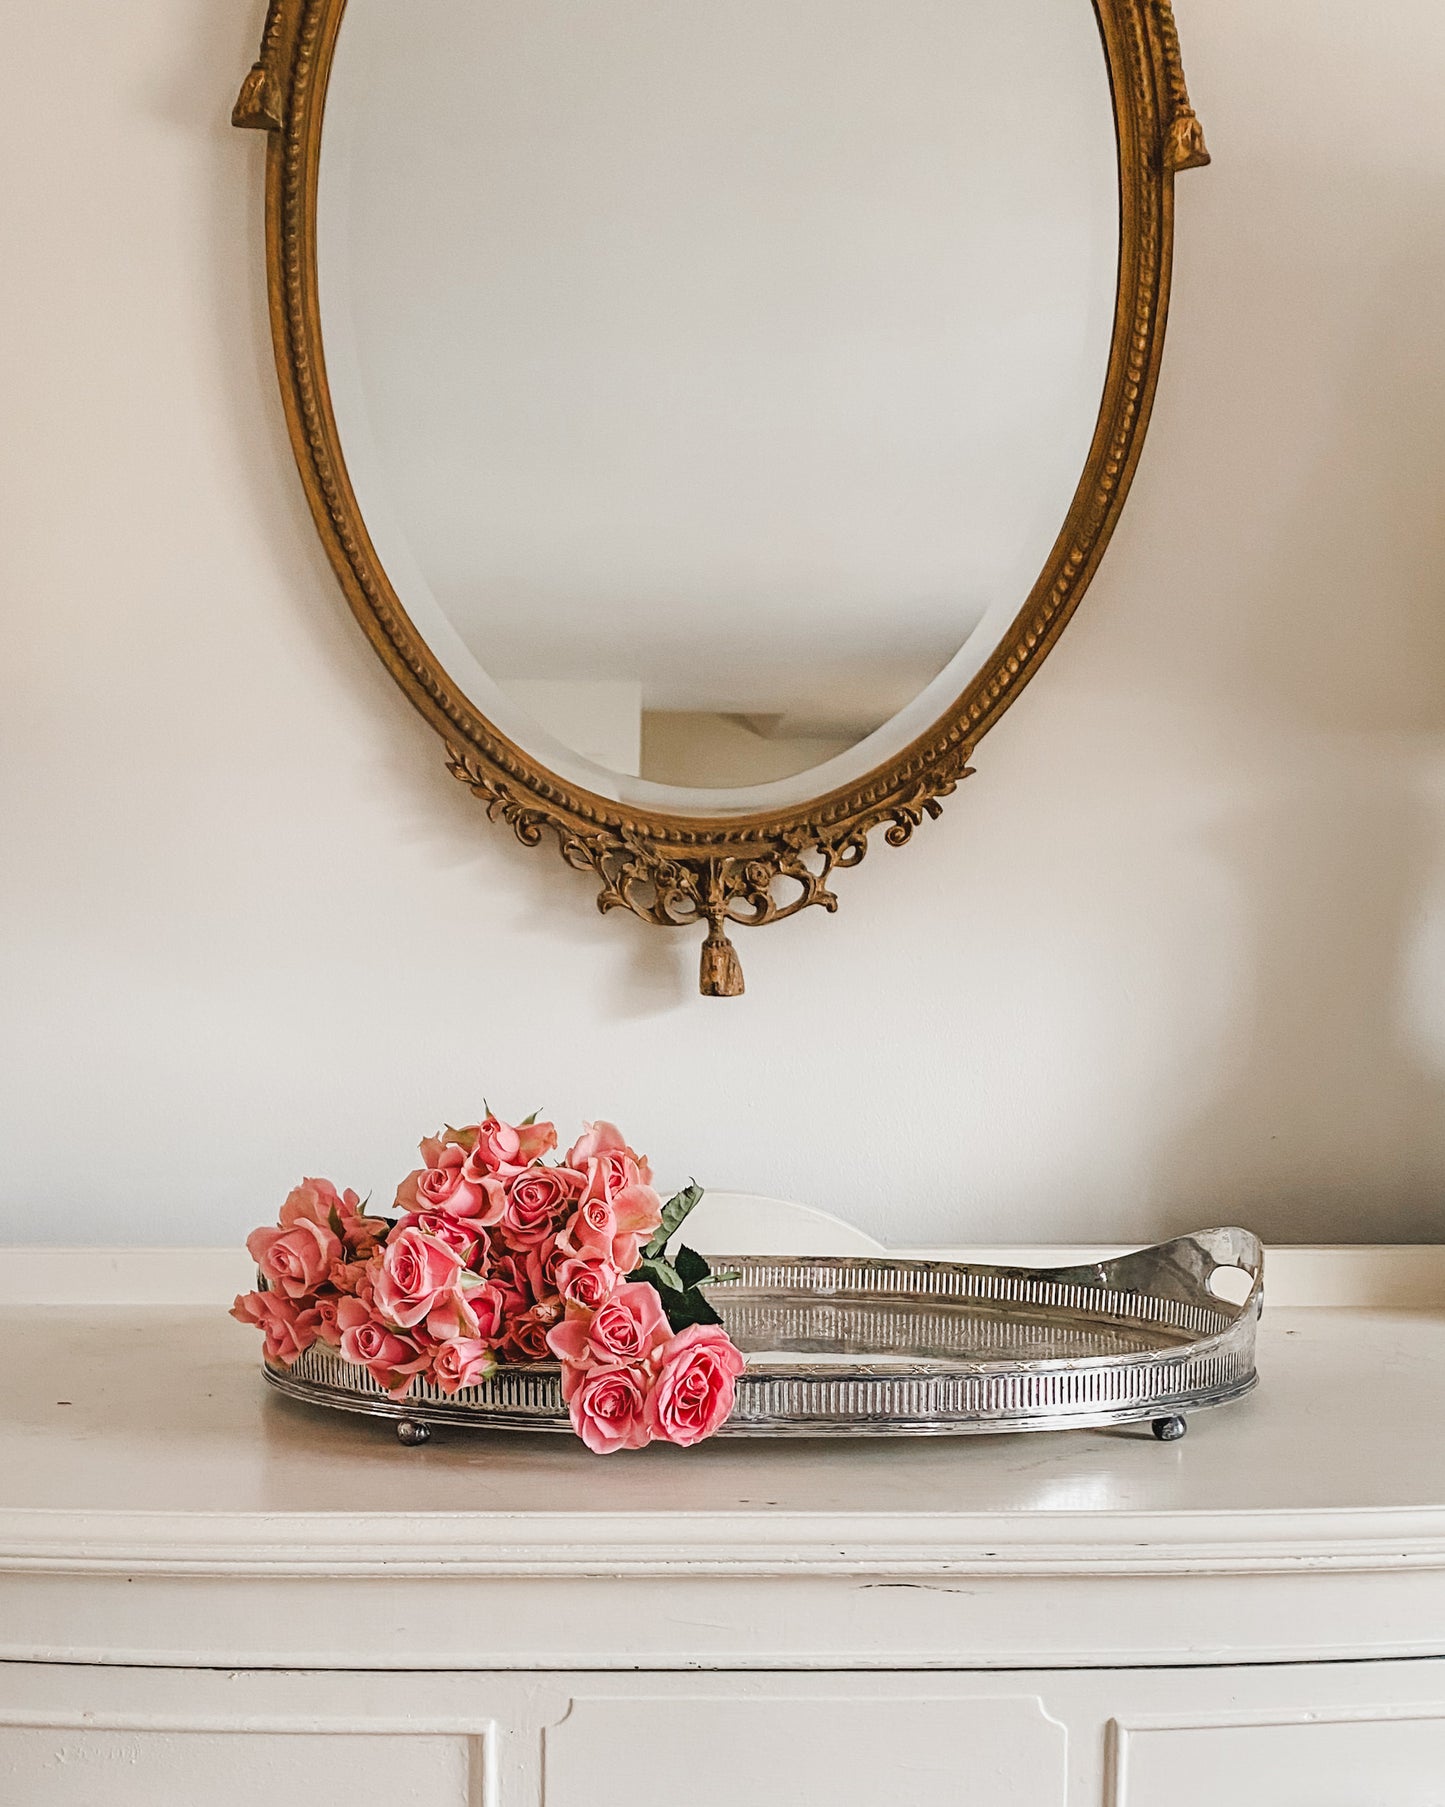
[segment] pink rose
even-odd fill
[[[334,1263],[328,1277],[329,1283],[338,1293],[355,1296],[370,1304],[379,1267],[373,1259]]]
[[[494,1221],[499,1207],[479,1181],[468,1176],[469,1151],[458,1142],[440,1143],[429,1141],[422,1146],[424,1156],[435,1155],[425,1166],[408,1175],[399,1186],[396,1198],[398,1208],[411,1213],[444,1211],[456,1218],[473,1218],[485,1223]]]
[[[247,1249],[273,1290],[293,1299],[313,1293],[328,1279],[332,1267],[344,1254],[340,1239],[331,1229],[313,1219],[300,1217],[288,1228],[259,1228],[247,1240]]]
[[[477,1179],[487,1174],[508,1177],[526,1168],[556,1147],[558,1138],[552,1123],[540,1122],[519,1126],[509,1125],[489,1115],[477,1128],[468,1169]]]
[[[556,1299],[560,1293],[556,1282],[556,1270],[566,1257],[558,1247],[555,1236],[549,1235],[546,1239],[527,1248],[524,1259],[528,1285],[535,1300]]]
[[[625,1274],[635,1266],[640,1246],[653,1236],[661,1222],[661,1202],[651,1185],[652,1172],[648,1161],[629,1147],[615,1125],[602,1121],[587,1125],[584,1134],[567,1153],[567,1164],[584,1172],[583,1198],[588,1201],[607,1201],[616,1213],[619,1242],[611,1257]]]
[[[413,1229],[453,1250],[468,1267],[484,1267],[491,1239],[475,1218],[459,1218],[442,1211],[408,1212],[398,1221],[397,1230]]]
[[[640,1183],[625,1189],[610,1200],[597,1196],[585,1198],[557,1240],[566,1254],[596,1260],[608,1260],[625,1275],[635,1269],[641,1249],[661,1224],[661,1200],[652,1188]]]
[[[620,1131],[615,1125],[604,1120],[584,1125],[584,1133],[566,1154],[566,1166],[585,1171],[594,1160],[602,1163],[601,1173],[627,1173],[624,1185],[635,1179],[650,1183],[653,1177],[648,1161],[628,1146]],[[613,1161],[611,1157],[622,1157],[622,1163],[631,1162],[631,1172],[623,1165]]]
[[[684,1330],[661,1348],[657,1378],[646,1403],[646,1419],[651,1435],[686,1448],[714,1434],[733,1409],[736,1379],[744,1371],[744,1358],[720,1327],[695,1325]]]
[[[584,1175],[583,1196],[611,1199],[634,1184],[643,1183],[641,1171],[637,1162],[630,1154],[619,1151],[608,1151],[589,1159],[582,1170]]]
[[[393,1235],[387,1243],[373,1292],[376,1309],[382,1318],[401,1329],[413,1328],[459,1291],[464,1268],[458,1252],[412,1228]]]
[[[559,1319],[562,1309],[561,1305],[544,1302],[506,1322],[501,1349],[506,1361],[528,1363],[547,1361],[549,1354],[548,1335]]]
[[[662,1204],[658,1195],[649,1185],[637,1183],[616,1194],[611,1201],[616,1220],[616,1229],[611,1259],[625,1275],[636,1267],[642,1247],[649,1241],[661,1225]]]
[[[361,1328],[373,1321],[374,1315],[362,1300],[350,1297],[342,1297],[337,1300],[337,1322],[341,1332]]]
[[[378,1385],[395,1397],[402,1397],[409,1390],[413,1376],[430,1365],[431,1357],[411,1339],[398,1334],[369,1316],[357,1300],[345,1299],[339,1303],[338,1318],[343,1327],[340,1348],[344,1359],[367,1370]]]
[[[314,1308],[317,1318],[317,1337],[333,1348],[339,1347],[342,1333],[338,1317],[340,1298],[333,1293],[317,1297]]]
[[[528,1167],[511,1179],[506,1188],[506,1201],[501,1220],[502,1228],[513,1245],[526,1247],[542,1242],[552,1234],[558,1220],[568,1209],[581,1190],[582,1176],[566,1168]]]
[[[341,1239],[351,1253],[362,1256],[369,1255],[388,1226],[385,1219],[365,1215],[359,1195],[350,1188],[340,1193],[331,1181],[323,1179],[306,1179],[289,1194],[280,1214],[280,1227],[289,1229],[301,1221],[310,1221],[329,1229]]]
[[[458,1217],[472,1214],[481,1202],[480,1191],[464,1179],[465,1154],[458,1148],[453,1146],[446,1149],[437,1165],[421,1169],[416,1176],[414,1191],[418,1209],[444,1210],[450,1207]]]
[[[317,1310],[310,1306],[304,1308],[292,1300],[272,1292],[253,1291],[236,1297],[230,1314],[238,1321],[260,1328],[264,1335],[264,1352],[266,1360],[276,1365],[289,1366],[316,1340],[320,1324]]]
[[[442,1153],[447,1147],[458,1146],[466,1155],[474,1146],[479,1126],[474,1124],[458,1128],[447,1126],[435,1136],[424,1138],[418,1147],[424,1163],[428,1168],[438,1165]]]
[[[558,1246],[566,1256],[595,1260],[611,1260],[613,1245],[617,1232],[617,1219],[611,1204],[604,1199],[592,1198],[583,1201],[558,1236]]]
[[[426,1334],[439,1341],[479,1339],[494,1341],[499,1336],[503,1320],[502,1297],[497,1288],[466,1269],[459,1273],[457,1289],[444,1297],[428,1312],[425,1322]]]
[[[474,1339],[458,1339],[440,1344],[433,1357],[431,1377],[444,1392],[453,1394],[463,1387],[477,1386],[486,1380],[495,1367],[495,1360],[486,1342]]]
[[[458,1290],[447,1294],[429,1311],[424,1321],[424,1328],[427,1336],[439,1342],[479,1338],[481,1331],[480,1322],[472,1308],[469,1293]],[[476,1282],[479,1289],[483,1283]]]
[[[583,1376],[569,1400],[569,1413],[574,1430],[590,1450],[601,1455],[645,1446],[651,1438],[646,1412],[650,1376],[644,1370],[622,1366],[597,1368]]]
[[[572,1368],[588,1368],[603,1365],[632,1365],[644,1363],[672,1336],[657,1290],[645,1283],[622,1284],[595,1312],[569,1307],[565,1320],[550,1333],[547,1344],[560,1361]]]
[[[509,1319],[520,1316],[536,1302],[531,1288],[525,1255],[509,1253],[494,1257],[488,1278],[501,1294],[503,1315]]]
[[[557,1262],[553,1274],[555,1289],[566,1304],[589,1310],[595,1310],[608,1299],[622,1282],[623,1275],[610,1261],[571,1257]]]
[[[476,1326],[475,1338],[494,1345],[502,1336],[505,1321],[503,1293],[495,1285],[488,1283],[467,1294],[467,1303],[472,1319]]]

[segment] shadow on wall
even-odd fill
[[[1233,1033],[1220,1046],[1218,1090],[1156,1153],[1156,1197],[1188,1196],[1197,1201],[1190,1215],[1241,1221],[1278,1241],[1438,1240],[1443,1225],[1437,1177],[1445,1160],[1445,1075],[1412,1036],[1404,989],[1436,825],[1420,802],[1403,795],[1387,798],[1385,774],[1361,773],[1353,783],[1305,786],[1281,793],[1218,830],[1215,845],[1253,901],[1252,990],[1237,1001]]]
[[[1154,1153],[1153,1197],[1197,1202],[1171,1216],[1238,1218],[1277,1240],[1438,1239],[1445,1231],[1445,1072],[1418,1023],[1441,1008],[1419,1008],[1420,941],[1445,911],[1439,780],[1445,761],[1445,510],[1439,501],[1445,451],[1445,190],[1410,175],[1289,164],[1247,173],[1259,192],[1209,196],[1240,219],[1232,270],[1203,271],[1209,232],[1180,235],[1191,322],[1170,344],[1168,408],[1147,454],[1164,466],[1189,444],[1188,468],[1170,476],[1173,520],[1159,512],[1144,537],[1155,552],[1172,534],[1175,550],[1160,560],[1167,593],[1142,630],[1152,670],[1130,655],[1129,670],[1198,707],[1202,688],[1216,692],[1218,756],[1233,795],[1207,847],[1231,872],[1252,941],[1231,1031],[1217,1048],[1217,1087],[1201,1109]]]

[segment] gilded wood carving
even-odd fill
[[[837,909],[832,874],[862,861],[875,828],[899,848],[970,772],[973,748],[1009,707],[1062,632],[1099,563],[1129,488],[1146,429],[1162,353],[1172,248],[1174,173],[1209,162],[1201,128],[1188,99],[1171,0],[1093,0],[1110,69],[1119,152],[1120,204],[1119,281],[1108,375],[1088,463],[1047,566],[997,649],[947,712],[898,756],[854,783],[783,811],[720,818],[660,812],[615,802],[560,779],[480,715],[448,677],[402,606],[373,547],[348,478],[328,389],[317,292],[317,179],[327,82],[347,0],[270,0],[259,57],[246,77],[232,116],[235,126],[267,130],[267,261],[276,362],[292,443],[318,530],[356,618],[401,688],[443,738],[449,770],[528,847],[553,839],[567,864],[598,879],[600,910],[626,909],[659,926],[705,925],[700,986],[705,995],[738,996],[744,981],[727,926],[776,922],[811,906]]]

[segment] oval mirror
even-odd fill
[[[831,872],[861,858],[874,825],[900,843],[965,773],[971,750],[1056,638],[1100,556],[1138,454],[1163,337],[1174,169],[1207,160],[1184,87],[1168,0],[520,0],[275,0],[235,118],[273,131],[268,203],[273,315],[293,441],[323,537],[362,624],[402,685],[447,739],[452,769],[528,842],[555,835],[567,860],[602,877],[602,907],[626,906],[659,923],[705,922],[704,990],[742,989],[726,926],[833,903]]]

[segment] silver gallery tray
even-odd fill
[[[1164,1441],[1183,1434],[1186,1413],[1235,1399],[1255,1384],[1254,1340],[1263,1297],[1262,1247],[1254,1235],[1237,1227],[1203,1231],[1095,1265],[1050,1269],[1010,1268],[884,1258],[713,1257],[716,1269],[733,1276],[708,1288],[730,1335],[748,1358],[733,1413],[719,1434],[729,1436],[941,1435],[1050,1430],[1149,1421]],[[556,1363],[503,1367],[485,1383],[450,1395],[421,1380],[401,1402],[388,1397],[366,1371],[317,1342],[289,1369],[266,1365],[266,1379],[281,1392],[309,1403],[392,1419],[404,1443],[425,1442],[430,1425],[550,1431],[569,1430]],[[1231,1269],[1232,1287],[1215,1280]]]

